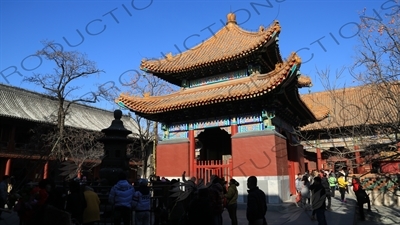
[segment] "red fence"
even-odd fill
[[[231,158],[227,160],[195,160],[194,163],[194,167],[195,173],[197,178],[202,178],[204,179],[204,183],[207,184],[210,180],[211,175],[216,175],[221,178],[224,178],[226,182],[230,180],[233,176],[233,172],[232,174],[233,169],[232,158]]]

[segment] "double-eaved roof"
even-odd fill
[[[57,116],[58,101],[55,98],[42,94],[11,86],[0,84],[0,117],[17,119],[43,123],[55,123]],[[114,112],[109,111],[81,104],[72,104],[67,115],[65,123],[66,126],[89,130],[98,131],[109,127],[114,119]],[[134,120],[128,116],[124,116],[120,119],[123,121],[125,128],[135,133],[138,133],[138,127]]]
[[[237,25],[234,13],[228,13],[227,24],[206,41],[186,51],[174,56],[169,54],[165,58],[157,60],[142,60],[141,69],[169,82],[183,87],[180,91],[164,96],[150,96],[140,97],[121,94],[116,101],[119,105],[125,107],[146,118],[166,123],[189,121],[243,113],[250,113],[273,107],[274,102],[279,101],[287,107],[279,106],[281,111],[285,111],[287,119],[295,125],[303,125],[323,119],[314,115],[301,100],[298,93],[298,88],[312,85],[310,78],[300,74],[301,59],[296,53],[292,53],[284,62],[280,55],[278,44],[278,38],[281,28],[278,22],[274,21],[269,28],[260,27],[257,32],[247,31]],[[244,70],[250,72],[245,76],[230,78],[221,82],[214,82],[208,83],[204,80],[217,76]],[[201,80],[205,85],[194,86],[180,85]]]

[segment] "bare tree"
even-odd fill
[[[66,127],[66,132],[67,134],[65,142],[65,148],[68,153],[69,157],[69,161],[73,162],[76,167],[71,167],[70,166],[71,170],[65,170],[65,174],[70,178],[72,178],[77,174],[81,173],[83,169],[90,170],[94,167],[100,164],[101,160],[100,160],[103,155],[103,145],[97,141],[97,140],[104,135],[101,132],[91,131],[68,127]]]
[[[147,174],[150,173],[154,173],[155,169],[155,149],[159,138],[158,129],[159,127],[157,122],[146,119],[138,115],[134,114],[133,117],[134,121],[138,124],[138,133],[134,134],[139,143],[135,144],[129,151],[131,155],[135,155],[140,157],[132,157],[133,161],[135,159],[140,160],[143,167],[143,175],[146,177],[153,174]],[[132,74],[131,79],[132,77],[129,87],[130,89],[129,94],[142,97],[149,96],[157,96],[164,95],[170,93],[174,91],[174,87],[170,84],[159,78],[150,74],[143,74],[135,73],[137,74]],[[152,153],[148,152],[153,149]],[[136,164],[140,164],[137,161]]]
[[[377,148],[371,149],[380,152],[378,157],[371,157],[383,161],[399,157],[399,152],[395,153],[398,148],[400,129],[400,85],[399,81],[400,71],[400,45],[399,41],[400,35],[400,7],[393,7],[391,13],[379,15],[375,17],[370,17],[363,11],[361,17],[361,28],[358,35],[360,44],[357,46],[355,63],[351,71],[354,78],[365,86],[371,88],[370,98],[363,101],[363,103],[369,112],[370,119],[374,121],[375,131],[378,136],[379,143]],[[387,146],[378,146],[383,142],[387,143]],[[386,149],[395,154],[385,152]]]
[[[318,123],[310,125],[302,129],[299,133],[305,143],[311,148],[320,148],[326,154],[331,157],[347,158],[353,161],[357,160],[355,152],[359,151],[364,160],[362,164],[374,164],[374,162],[385,162],[400,157],[398,148],[400,129],[400,85],[399,81],[400,69],[400,46],[399,42],[400,28],[400,18],[399,7],[394,7],[392,13],[385,16],[372,18],[365,15],[365,10],[361,16],[361,26],[358,34],[359,42],[356,49],[355,62],[348,70],[355,82],[358,87],[353,87],[347,84],[338,85],[335,81],[340,80],[346,70],[340,70],[333,74],[329,70],[318,70],[317,72],[324,84],[325,92],[306,95],[302,97],[312,108],[323,107],[330,109],[328,118]],[[315,131],[319,131],[317,137]]]
[[[313,149],[320,148],[323,152],[325,158],[334,158],[337,160],[344,159],[352,161],[353,166],[357,166],[357,157],[358,153],[365,159],[363,164],[371,164],[373,160],[377,160],[376,154],[386,146],[388,150],[397,143],[395,133],[391,128],[397,121],[396,117],[399,112],[386,97],[384,92],[377,92],[375,85],[365,85],[353,87],[341,86],[343,87],[335,87],[335,85],[327,85],[324,92],[315,93],[303,95],[302,98],[313,110],[317,112],[322,109],[329,110],[329,116],[320,122],[308,125],[300,129],[298,133],[306,147]],[[325,77],[330,75],[330,70],[318,71],[320,77]],[[400,92],[400,89],[392,89],[392,93]],[[338,73],[333,76],[338,76]]]
[[[64,51],[61,46],[51,41],[43,41],[44,48],[36,53],[39,56],[44,58],[55,65],[52,73],[35,73],[30,76],[25,77],[23,80],[42,87],[47,95],[54,97],[57,101],[55,121],[48,121],[56,124],[57,130],[52,134],[46,138],[54,146],[50,155],[60,160],[62,160],[71,153],[68,148],[71,144],[71,140],[76,140],[77,137],[73,133],[70,135],[65,128],[65,121],[72,104],[81,103],[95,103],[99,97],[106,95],[100,89],[97,93],[93,92],[89,95],[78,97],[76,91],[80,89],[79,83],[81,83],[83,79],[103,72],[102,70],[98,69],[95,62],[88,59],[85,54],[75,51]],[[78,144],[77,142],[72,145]]]
[[[60,166],[59,170],[63,171],[60,175],[69,179],[74,177],[84,170],[90,170],[94,167],[100,164],[103,153],[103,145],[97,141],[97,140],[104,135],[99,131],[88,130],[66,126],[65,128],[64,145],[65,156],[64,161]],[[27,155],[28,158],[34,155],[40,160],[35,161],[33,170],[27,167],[26,169],[33,172],[38,168],[43,168],[42,162],[54,160],[54,156],[50,153],[57,147],[57,140],[59,140],[57,133],[57,127],[52,123],[40,123],[31,128],[27,134],[31,138],[28,144],[32,155]]]

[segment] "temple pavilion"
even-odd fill
[[[118,104],[145,118],[162,123],[163,140],[159,142],[156,152],[156,175],[172,178],[179,178],[184,170],[190,176],[207,179],[213,173],[227,178],[234,178],[240,182],[238,202],[246,202],[244,197],[247,193],[246,181],[247,177],[253,175],[258,177],[259,187],[267,193],[269,203],[277,203],[287,200],[295,190],[294,184],[295,174],[304,171],[303,147],[299,143],[295,133],[298,128],[323,119],[328,114],[323,109],[309,108],[300,98],[298,90],[311,85],[311,79],[300,74],[301,58],[295,53],[291,53],[285,61],[281,57],[278,44],[278,39],[281,29],[279,22],[275,21],[268,27],[259,26],[258,31],[246,31],[237,24],[235,14],[228,13],[226,25],[208,39],[191,49],[176,55],[168,54],[165,58],[153,60],[142,60],[140,67],[144,71],[160,78],[172,84],[180,86],[180,90],[165,96],[150,96],[138,97],[121,94],[117,100]]]

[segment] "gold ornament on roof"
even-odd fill
[[[232,23],[237,24],[236,19],[236,15],[234,13],[230,13],[228,14],[227,15],[227,23],[226,24]]]
[[[170,60],[173,59],[173,56],[171,52],[166,55],[166,59]]]

